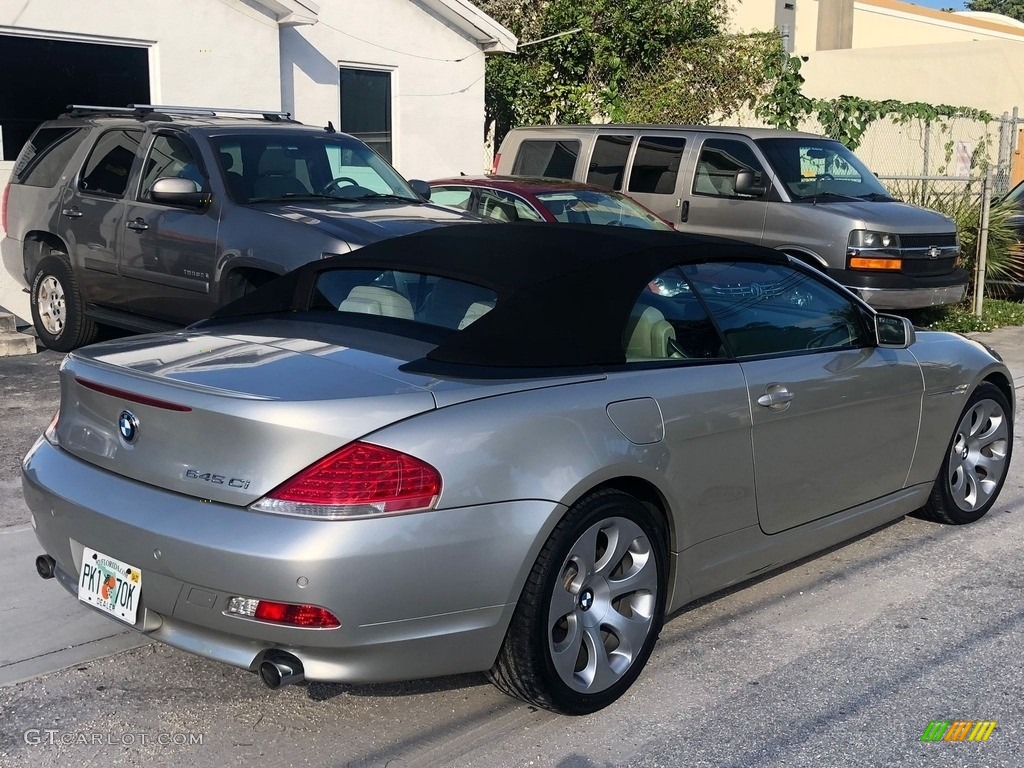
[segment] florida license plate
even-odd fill
[[[99,609],[129,624],[135,625],[140,597],[142,576],[141,569],[86,547],[83,553],[83,560],[78,588],[78,599]]]

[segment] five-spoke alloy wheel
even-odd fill
[[[570,714],[587,714],[610,704],[632,684],[647,661],[663,623],[667,573],[667,548],[663,525],[651,510],[636,498],[616,490],[596,490],[573,506],[552,532],[531,573],[490,677],[501,690],[549,710]]]
[[[1010,405],[1001,389],[985,381],[971,394],[954,431],[943,464],[928,502],[921,512],[922,517],[953,524],[962,524],[976,521],[986,514],[993,504],[1005,479],[1012,447],[1013,429]]]

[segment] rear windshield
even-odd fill
[[[607,193],[590,190],[570,190],[536,195],[537,198],[559,222],[570,223],[598,224],[646,229],[671,230],[669,225],[641,206],[628,198],[614,193]]]
[[[310,309],[355,315],[372,316],[410,321],[418,324],[453,330],[461,330],[474,322],[494,308],[497,298],[495,291],[466,282],[422,273],[391,270],[353,269],[337,269],[321,272],[317,277]]]
[[[59,180],[72,157],[86,136],[85,128],[78,127],[55,127],[39,129],[24,146],[19,155],[12,173],[12,180],[16,183],[44,187],[53,187]]]

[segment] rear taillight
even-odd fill
[[[501,156],[500,152],[494,155],[493,163],[491,169],[490,174],[495,175],[497,174]]]
[[[243,597],[232,597],[227,608],[227,614],[274,623],[312,629],[328,629],[340,627],[340,621],[327,609],[315,605],[286,603]]]
[[[415,457],[388,448],[361,442],[354,442],[329,455],[296,475],[253,504],[251,508],[260,511],[325,519],[340,519],[427,510],[433,508],[441,491],[441,478],[436,469]]]
[[[5,185],[0,202],[0,227],[5,233],[8,228],[8,204],[11,186],[9,183]]]
[[[43,433],[45,439],[51,444],[55,446],[59,446],[59,442],[57,434],[60,413],[59,408],[52,418],[51,421]]]

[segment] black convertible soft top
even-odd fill
[[[390,270],[429,274],[474,283],[497,293],[497,306],[461,331],[454,331],[426,356],[435,363],[512,368],[560,368],[624,364],[623,333],[636,300],[650,279],[672,266],[698,261],[729,259],[786,262],[784,254],[762,247],[726,239],[669,232],[593,225],[515,223],[511,224],[470,224],[437,228],[372,244],[353,253],[308,263],[218,310],[200,326],[216,321],[310,309],[318,273],[340,268]]]

